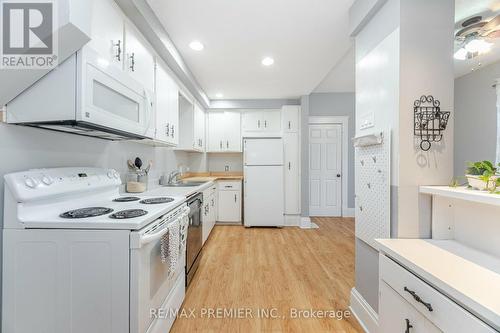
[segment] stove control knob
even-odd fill
[[[42,182],[46,185],[48,186],[52,184],[53,184],[54,181],[52,177],[48,176],[43,176],[42,178]]]
[[[28,187],[33,189],[37,187],[39,184],[38,180],[32,177],[27,177],[25,180],[25,185]]]

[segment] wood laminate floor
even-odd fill
[[[348,318],[306,318],[313,314],[310,310],[324,310],[323,316],[347,316],[343,311],[348,311],[350,291],[354,284],[354,223],[353,219],[333,218],[313,218],[314,222],[319,225],[320,229],[304,230],[297,228],[253,228],[247,229],[240,226],[216,226],[204,248],[201,264],[187,292],[182,310],[171,331],[174,332],[363,332],[353,314],[347,313]]]

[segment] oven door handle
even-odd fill
[[[156,232],[152,234],[142,235],[140,239],[140,247],[147,244],[160,239],[168,232],[168,226],[166,225],[165,227]]]

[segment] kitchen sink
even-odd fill
[[[164,185],[166,187],[194,187],[202,185],[206,183],[207,182],[197,181],[182,181],[178,182]]]

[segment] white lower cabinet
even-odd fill
[[[233,181],[218,181],[218,213],[217,222],[228,223],[241,223],[242,219],[242,189],[240,180]]]
[[[382,280],[379,287],[380,289],[380,298],[381,306],[379,310],[380,321],[379,322],[380,332],[389,333],[401,333],[405,332],[414,333],[428,333],[441,332],[440,330],[424,317],[410,304],[383,281]]]
[[[208,238],[215,224],[217,215],[217,185],[218,184],[214,183],[207,189],[203,191],[203,196],[202,219],[202,239],[204,244]]]
[[[450,332],[457,333],[492,333],[496,331],[474,315],[405,268],[381,253],[379,260],[380,283],[379,288],[380,297],[379,302],[379,322],[380,332],[389,333],[399,333],[404,332],[417,333]]]

